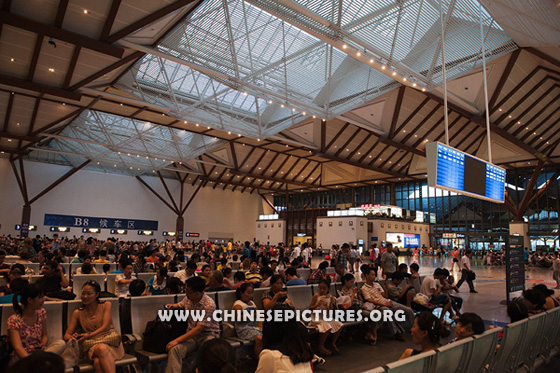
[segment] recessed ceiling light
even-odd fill
[[[16,60],[13,58],[11,58],[10,61],[13,62]]]
[[[54,72],[55,71],[54,68],[49,68],[49,69],[50,72]]]
[[[83,12],[84,14],[88,14],[88,10],[86,9],[84,9]]]
[[[424,88],[422,88],[422,92],[425,92],[427,90]]]

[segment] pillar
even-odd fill
[[[20,236],[23,237],[28,237],[29,232],[29,228],[31,216],[31,205],[24,205],[23,208],[22,212],[21,225]]]
[[[176,220],[176,241],[183,240],[184,230],[184,219],[182,216],[178,216]]]
[[[510,222],[509,227],[510,235],[516,235],[523,236],[523,242],[524,247],[530,248],[529,227],[529,223],[525,222]]]

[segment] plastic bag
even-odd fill
[[[70,369],[78,365],[80,353],[80,349],[78,341],[72,337],[66,344],[66,348],[62,354],[62,358],[64,359],[66,369]]]
[[[429,303],[430,299],[425,294],[419,293],[414,296],[413,301],[421,305],[425,305]]]

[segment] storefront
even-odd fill
[[[468,234],[468,245],[469,249],[478,252],[491,250],[492,251],[500,251],[505,248],[506,244],[506,235],[501,234],[485,234],[481,235],[473,234]]]
[[[433,236],[435,236],[435,248],[440,247],[446,251],[452,250],[455,248],[459,248],[460,250],[464,250],[466,246],[466,238],[464,233],[446,232],[441,233],[437,233]]]

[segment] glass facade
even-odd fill
[[[505,204],[498,204],[429,187],[426,180],[390,184],[375,185],[316,192],[294,194],[274,197],[274,204],[281,209],[293,210],[318,209],[325,208],[330,209],[354,207],[363,204],[381,204],[398,206],[408,210],[435,214],[436,219],[432,230],[437,238],[439,232],[459,232],[467,234],[476,248],[483,248],[494,243],[502,242],[509,231],[509,224],[515,217],[507,208]],[[545,238],[549,246],[557,242],[560,206],[559,200],[560,188],[558,181],[560,177],[560,165],[542,170],[533,187],[529,192],[528,208],[523,215],[524,220],[529,221],[529,233],[535,243],[542,244]],[[514,205],[519,206],[528,187],[534,170],[528,168],[508,171],[506,177],[506,190]]]

